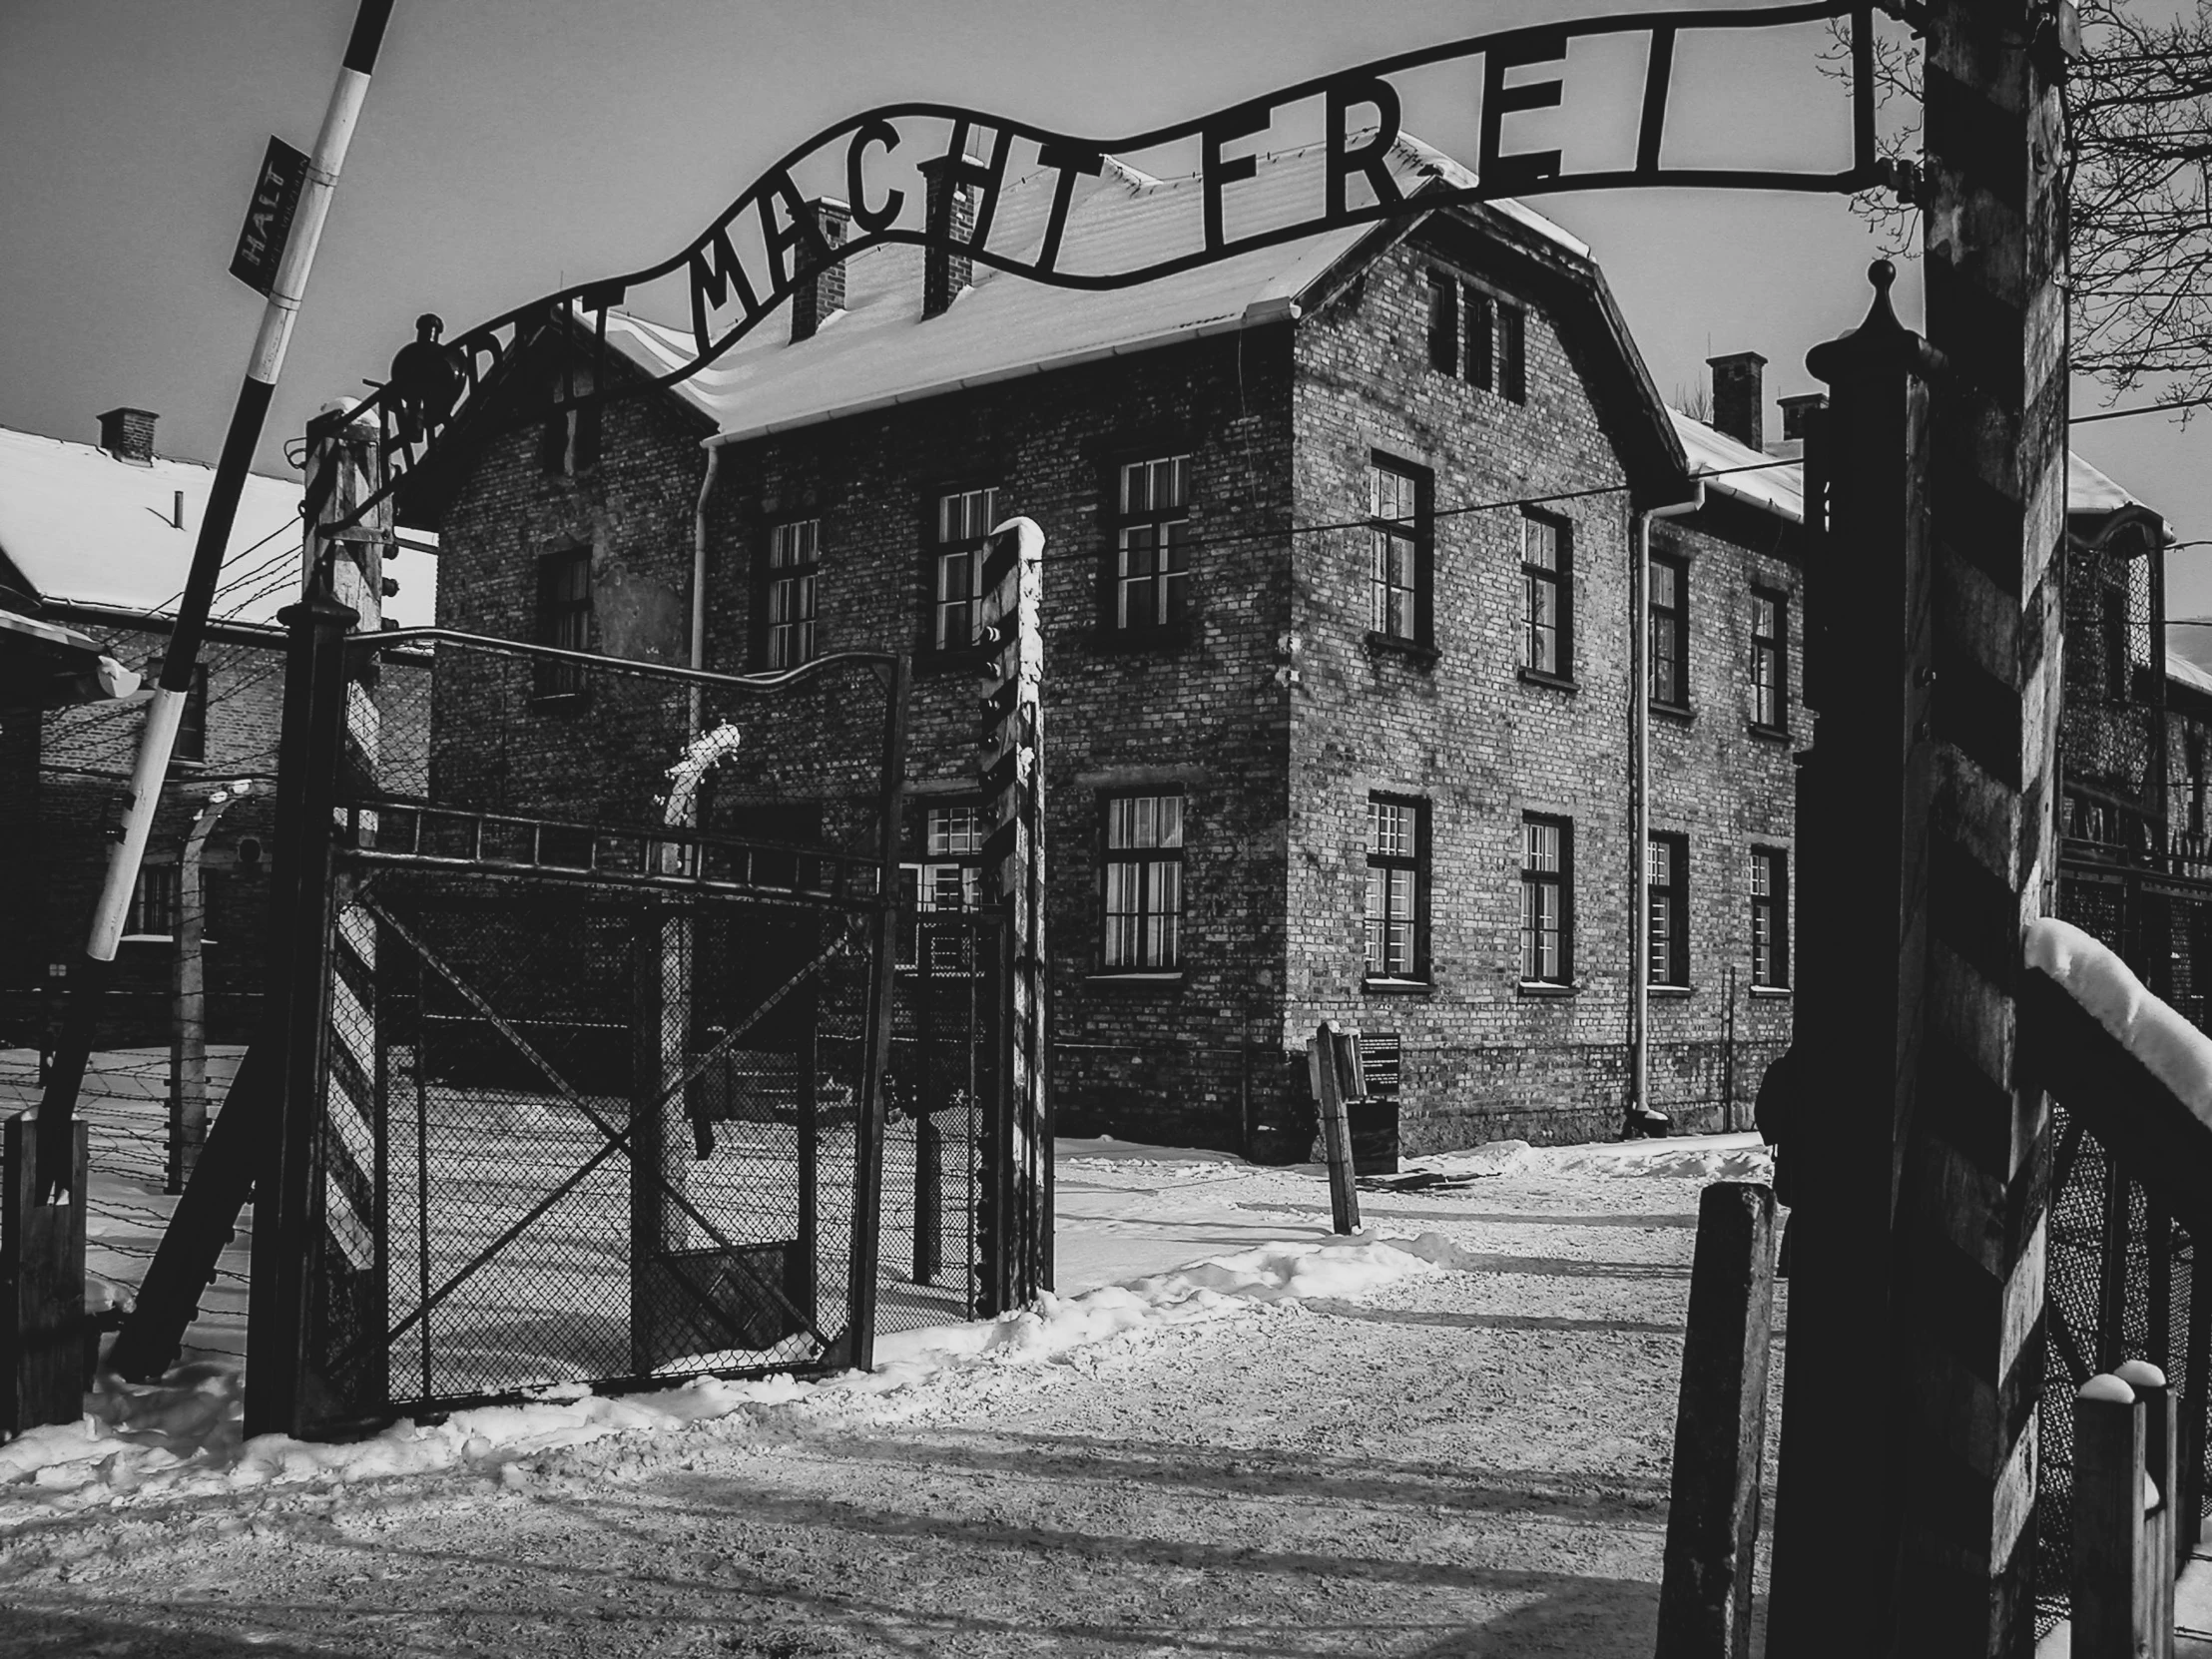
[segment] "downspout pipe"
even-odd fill
[[[695,509],[694,550],[691,590],[691,617],[688,667],[694,671],[704,671],[708,545],[708,507],[716,484],[721,448],[717,444],[705,445],[706,468]],[[703,691],[696,683],[689,690],[688,736],[695,740],[703,734]]]
[[[1689,499],[1635,511],[1630,579],[1630,762],[1631,784],[1630,843],[1632,905],[1629,932],[1631,979],[1630,1032],[1632,1083],[1627,1119],[1629,1133],[1639,1133],[1665,1120],[1650,1104],[1648,1075],[1650,966],[1649,948],[1650,729],[1649,595],[1650,529],[1653,519],[1687,516],[1703,509],[1706,499],[1705,484],[1698,480]]]

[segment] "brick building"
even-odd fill
[[[1809,738],[1797,691],[1800,590],[1796,481],[1761,450],[1756,357],[1723,363],[1723,434],[1664,408],[1587,248],[1527,210],[1502,201],[1241,256],[1123,292],[1070,293],[1000,276],[945,254],[882,247],[818,279],[779,338],[762,331],[683,386],[535,428],[482,414],[408,487],[401,520],[441,532],[441,625],[670,663],[689,660],[695,594],[705,668],[747,672],[842,648],[909,648],[917,662],[907,839],[917,903],[959,903],[975,846],[971,622],[979,534],[1020,513],[1044,527],[1050,951],[1061,1128],[1299,1154],[1311,1127],[1302,1046],[1319,1019],[1400,1036],[1406,1147],[1614,1135],[1632,1095],[1636,962],[1649,963],[1649,1101],[1702,1128],[1743,1107],[1789,1030],[1792,749]],[[441,682],[437,765],[473,775],[527,750],[544,790],[572,807],[637,797],[671,758],[626,753],[619,707],[552,695],[494,711]],[[1141,262],[1196,235],[1198,182],[1153,180],[1112,164],[1072,202],[1066,244]],[[1634,578],[1645,534],[1652,554],[1650,842],[1634,835]],[[1320,188],[1318,153],[1264,157],[1227,206],[1262,217]],[[615,315],[616,375],[688,356],[689,332]],[[1043,235],[1051,180],[1012,181],[991,208],[993,247]],[[1435,152],[1401,141],[1390,162],[1403,191],[1465,176]],[[582,342],[510,370],[511,381],[591,370]],[[1683,500],[1707,476],[1701,509],[1647,522],[1644,510]],[[1638,868],[1653,876],[1651,921],[1633,916]],[[809,206],[840,238],[841,204]]]
[[[0,786],[9,880],[0,886],[0,1044],[35,1043],[50,1011],[49,995],[81,955],[143,724],[148,693],[164,652],[214,477],[212,467],[155,453],[156,415],[128,407],[103,414],[98,446],[0,429],[0,609],[16,620],[85,637],[125,672],[106,688],[126,695],[61,698],[16,684],[0,712]],[[275,616],[298,591],[300,483],[254,474],[247,479],[210,627],[119,958],[120,973],[101,1040],[132,1045],[166,1042],[180,850],[192,822],[214,789],[245,778],[257,788],[222,814],[203,854],[208,1012],[215,1040],[240,1041],[260,995],[267,865],[283,676],[282,630]]]

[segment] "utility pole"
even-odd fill
[[[38,1115],[36,1190],[49,1197],[71,1186],[71,1126],[96,1027],[99,1000],[112,977],[118,945],[168,770],[243,487],[259,443],[338,176],[393,6],[393,0],[361,0],[284,243],[214,479],[176,621],[151,703],[82,963],[74,977],[64,1027]]]

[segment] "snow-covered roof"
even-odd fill
[[[676,391],[715,422],[722,442],[743,439],[973,385],[1297,315],[1300,298],[1374,230],[1358,225],[1238,256],[1124,289],[1095,291],[1058,288],[976,265],[972,284],[937,318],[921,319],[923,249],[889,244],[852,257],[845,266],[845,305],[811,338],[797,343],[772,319]],[[1118,164],[1078,184],[1065,228],[1059,264],[1072,271],[1131,270],[1198,250],[1203,244],[1203,190],[1197,177],[1159,181]],[[1323,150],[1312,145],[1260,158],[1254,176],[1224,193],[1224,230],[1231,238],[1318,212],[1325,187]],[[1041,243],[1058,173],[1043,171],[1008,184],[998,204],[988,247],[1019,259]],[[695,354],[692,331],[614,312],[608,316],[607,339],[649,372],[664,373]],[[1432,181],[1468,188],[1474,177],[1437,149],[1402,137],[1389,152],[1391,175],[1408,196]],[[1585,261],[1589,248],[1520,204],[1499,200],[1490,209]]]
[[[215,469],[197,462],[157,457],[145,465],[118,459],[97,446],[0,428],[0,554],[42,599],[114,606],[140,612],[173,610],[183,591]],[[216,615],[266,623],[298,593],[300,481],[250,474],[246,482],[229,547]],[[176,526],[178,492],[183,494],[182,528]]]
[[[2212,697],[2212,674],[2169,646],[2165,653],[2165,667],[2168,680]]]
[[[2067,500],[2069,513],[2102,516],[2129,507],[2145,507],[2144,503],[2077,454],[2068,451]]]
[[[1699,420],[1671,408],[1667,410],[1688,456],[1693,475],[1705,479],[1708,489],[1778,514],[1792,522],[1803,523],[1803,462],[1782,463]]]
[[[1804,472],[1802,459],[1777,460],[1704,423],[1671,407],[1668,412],[1690,459],[1693,474],[1705,479],[1709,489],[1763,508],[1798,524],[1804,521]],[[2152,509],[2077,454],[2068,451],[2068,513],[2099,518],[2124,508]]]

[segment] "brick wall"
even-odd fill
[[[147,864],[173,864],[199,806],[219,782],[257,778],[256,793],[227,811],[205,848],[208,943],[204,958],[213,1040],[242,1041],[261,992],[269,846],[274,832],[274,780],[282,696],[281,642],[219,636],[210,640],[202,659],[210,669],[205,762],[175,761],[149,842]],[[109,830],[118,817],[146,715],[142,699],[55,709],[36,717],[36,817],[26,900],[12,918],[23,930],[9,961],[10,1025],[21,1040],[35,1040],[37,992],[49,965],[80,959],[106,868]],[[168,1040],[172,949],[168,937],[127,935],[119,951],[119,974],[100,1037],[103,1043],[160,1044]],[[163,631],[95,627],[113,655],[149,677],[168,639]],[[258,841],[261,857],[240,859],[240,840]]]
[[[1421,464],[1435,475],[1433,660],[1381,646],[1370,637],[1371,536],[1363,529],[1300,537],[1296,559],[1301,668],[1291,754],[1291,980],[1283,1047],[1296,1052],[1319,1021],[1399,1032],[1405,1049],[1402,1137],[1408,1150],[1432,1150],[1511,1135],[1546,1141],[1617,1134],[1627,1096],[1632,880],[1628,760],[1631,519],[1625,490],[1549,501],[1542,508],[1568,527],[1572,577],[1571,687],[1533,681],[1520,672],[1522,508],[1451,512],[1451,508],[1623,484],[1617,445],[1588,389],[1588,371],[1546,313],[1492,270],[1416,237],[1368,268],[1356,287],[1300,328],[1295,399],[1297,515],[1302,523],[1337,524],[1365,513],[1368,464],[1377,452]],[[1679,728],[1654,717],[1653,828],[1691,833],[1693,942],[1689,993],[1652,999],[1652,1099],[1698,1125],[1718,1121],[1726,1092],[1745,1100],[1788,1028],[1786,998],[1749,1002],[1743,983],[1748,956],[1747,835],[1788,839],[1792,780],[1788,745],[1747,735],[1749,579],[1796,591],[1793,566],[1738,539],[1776,544],[1775,524],[1715,509],[1666,534],[1690,554],[1695,718]],[[1370,794],[1416,798],[1430,814],[1429,985],[1366,989],[1362,961]],[[1443,269],[1527,309],[1525,403],[1430,368],[1426,350],[1428,273]],[[1562,995],[1520,986],[1520,828],[1526,812],[1572,821],[1573,990]],[[1733,1077],[1724,997],[1729,964],[1738,965]]]
[[[1573,687],[1528,684],[1514,671],[1521,583],[1517,508],[1437,519],[1433,662],[1368,644],[1368,544],[1362,531],[1292,532],[1361,516],[1373,450],[1431,467],[1443,506],[1619,485],[1621,442],[1586,388],[1590,366],[1536,306],[1527,319],[1527,402],[1516,405],[1428,369],[1424,332],[1427,243],[1382,256],[1336,301],[1304,319],[1013,380],[726,446],[708,512],[708,668],[761,669],[763,566],[777,524],[820,520],[818,651],[914,649],[908,848],[928,809],[973,800],[973,665],[930,649],[927,526],[940,490],[994,486],[1000,517],[1026,512],[1044,528],[1049,904],[1057,1099],[1062,1128],[1299,1155],[1309,1115],[1302,1044],[1320,1017],[1405,1033],[1407,1145],[1426,1150],[1508,1134],[1560,1140],[1617,1132],[1625,1089],[1628,972],[1628,503],[1617,489],[1558,503],[1573,540]],[[1670,532],[1692,559],[1697,719],[1657,735],[1655,823],[1691,833],[1695,927],[1691,994],[1654,1007],[1654,1097],[1704,1124],[1729,1090],[1745,1102],[1788,1023],[1787,1000],[1737,998],[1730,1044],[1725,969],[1747,964],[1746,836],[1788,837],[1789,747],[1744,731],[1746,581],[1797,582],[1772,524],[1715,510]],[[576,478],[546,472],[529,432],[491,442],[444,523],[439,620],[472,631],[530,638],[538,555],[561,546],[591,550],[601,651],[680,662],[690,588],[694,505],[705,466],[696,426],[666,398],[610,408],[601,465]],[[440,670],[439,790],[517,807],[589,804],[634,820],[682,743],[682,711],[669,700],[599,698],[563,712],[534,707],[521,680]],[[722,708],[748,735],[717,776],[717,807],[830,797],[826,832],[864,847],[880,702],[861,693]],[[1116,792],[1181,791],[1186,811],[1184,965],[1168,978],[1101,973],[1102,802]],[[1101,623],[1117,464],[1172,452],[1191,455],[1194,554],[1187,625],[1138,647]],[[1369,793],[1418,795],[1432,810],[1433,986],[1390,996],[1362,989],[1361,944]],[[1576,827],[1578,990],[1544,998],[1518,988],[1519,825],[1527,809],[1571,816]]]
[[[908,846],[917,857],[928,807],[974,800],[974,659],[929,649],[925,522],[941,489],[994,486],[999,516],[1030,514],[1046,531],[1048,944],[1054,968],[1058,1106],[1066,1128],[1244,1144],[1247,1113],[1280,1115],[1281,1068],[1247,1061],[1244,1045],[1279,1032],[1286,695],[1276,680],[1276,641],[1289,623],[1288,327],[1168,348],[731,446],[723,452],[709,512],[707,667],[724,673],[760,669],[760,571],[776,524],[821,519],[818,651],[914,649]],[[693,509],[705,463],[692,432],[661,402],[610,409],[603,464],[580,479],[547,476],[526,433],[489,445],[442,530],[440,622],[474,631],[529,638],[537,553],[553,545],[591,547],[596,591],[671,595],[654,614],[683,615],[691,578]],[[441,791],[486,791],[527,807],[516,773],[526,763],[546,798],[645,801],[683,741],[664,708],[608,700],[562,714],[532,707],[513,676],[446,681],[439,670]],[[738,754],[717,769],[715,802],[725,808],[830,796],[829,832],[857,850],[867,847],[881,705],[870,681],[845,679],[837,693],[706,708],[748,731]],[[1100,977],[1101,800],[1114,790],[1181,789],[1188,813],[1184,975],[1178,980]],[[1186,451],[1192,456],[1192,523],[1201,542],[1187,627],[1135,651],[1101,625],[1102,568],[1112,533],[1100,523],[1121,460]],[[681,632],[669,629],[594,640],[597,649],[681,661]]]

